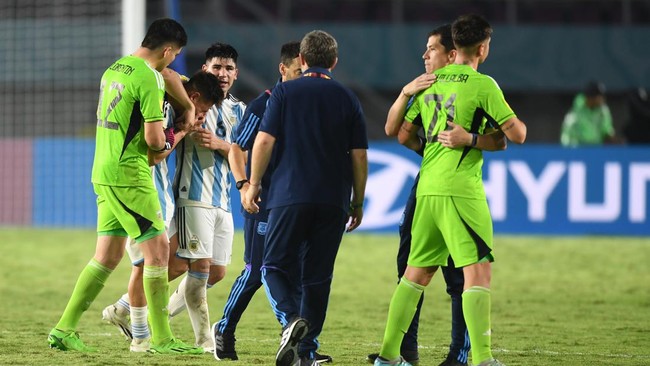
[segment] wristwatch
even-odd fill
[[[241,190],[243,188],[244,184],[248,183],[250,181],[247,179],[242,179],[244,180],[237,181],[236,184],[236,188],[237,190]]]

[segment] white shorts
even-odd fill
[[[141,249],[140,244],[130,237],[128,236],[126,246],[126,251],[131,261],[134,266],[141,264],[144,260],[144,256]],[[177,228],[174,217],[172,219],[165,223],[166,232],[167,240],[177,233]]]
[[[211,265],[220,265],[225,266],[231,262],[232,248],[234,229],[232,214],[220,208],[210,208],[194,206],[187,206],[177,208],[175,217],[177,222],[179,243],[176,256],[187,259],[200,259],[211,258]]]

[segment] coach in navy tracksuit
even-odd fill
[[[271,169],[268,169],[261,182],[263,189],[258,213],[251,214],[243,210],[244,222],[244,239],[245,243],[244,258],[246,265],[238,278],[234,282],[224,308],[223,316],[213,327],[215,342],[215,358],[219,360],[229,359],[234,360],[238,359],[235,347],[235,330],[240,319],[256,291],[262,286],[261,270],[265,237],[267,225],[266,195],[269,186]],[[257,134],[261,120],[265,112],[268,101],[273,89],[265,91],[249,103],[241,122],[237,126],[233,140],[233,144],[229,152],[229,161],[233,175],[237,183],[236,186],[243,198],[249,186],[247,177],[250,177],[250,164],[246,164],[246,151],[248,151],[248,159],[250,163],[253,143]],[[300,43],[294,41],[282,45],[280,55],[280,63],[278,68],[281,76],[276,85],[300,77],[301,73],[299,54]],[[299,296],[300,290],[296,281],[295,290],[295,297]],[[328,355],[320,355],[324,361],[331,361]],[[300,277],[295,276],[297,282]]]
[[[337,43],[332,36],[322,31],[311,31],[301,41],[300,55],[304,75],[300,78],[278,85],[271,96],[254,144],[251,166],[250,186],[243,203],[248,212],[258,211],[255,201],[259,195],[261,179],[270,161],[274,168],[269,188],[267,207],[269,214],[262,271],[268,297],[278,319],[284,328],[280,348],[276,356],[276,365],[313,365],[318,344],[316,340],[322,329],[326,314],[334,264],[346,223],[350,219],[349,232],[361,223],[365,187],[367,176],[367,141],[365,119],[357,97],[350,91],[332,78],[331,70],[337,62]],[[302,297],[300,305],[295,303],[289,273],[296,267],[301,268]],[[301,262],[299,257],[301,251],[305,254]]]

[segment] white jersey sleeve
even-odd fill
[[[170,174],[167,162],[168,157],[152,167],[152,174],[154,183],[157,190],[162,211],[163,219],[167,228],[169,224],[174,214],[175,202],[172,187],[173,178]],[[175,118],[175,112],[169,103],[165,102],[164,107],[164,118],[165,129],[173,126]]]

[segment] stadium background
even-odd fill
[[[565,150],[557,145],[562,119],[575,94],[588,80],[599,79],[608,86],[608,100],[619,136],[628,120],[627,97],[634,88],[650,86],[650,50],[646,45],[650,35],[650,1],[632,0],[464,0],[452,1],[388,0],[154,1],[146,1],[145,25],[157,17],[174,16],[188,29],[189,41],[181,61],[174,67],[191,74],[201,65],[204,50],[214,41],[228,42],[238,48],[240,76],[231,92],[246,102],[276,81],[279,45],[289,40],[298,40],[307,30],[324,29],[338,38],[340,57],[334,76],[357,92],[367,115],[372,157],[365,230],[394,231],[417,165],[417,157],[383,137],[385,115],[401,86],[423,71],[421,57],[427,32],[465,12],[482,13],[496,29],[489,59],[479,70],[496,78],[514,110],[529,125],[528,145],[496,154],[486,154],[485,176],[496,232],[568,234],[649,234],[647,182],[650,178],[650,147],[625,145]],[[92,160],[98,78],[108,65],[122,54],[122,2],[132,7],[137,1],[65,0],[0,0],[0,112],[2,137],[0,141],[0,225],[27,225],[53,227],[93,227],[95,218],[94,197],[88,177]],[[238,212],[237,195],[232,210]]]

